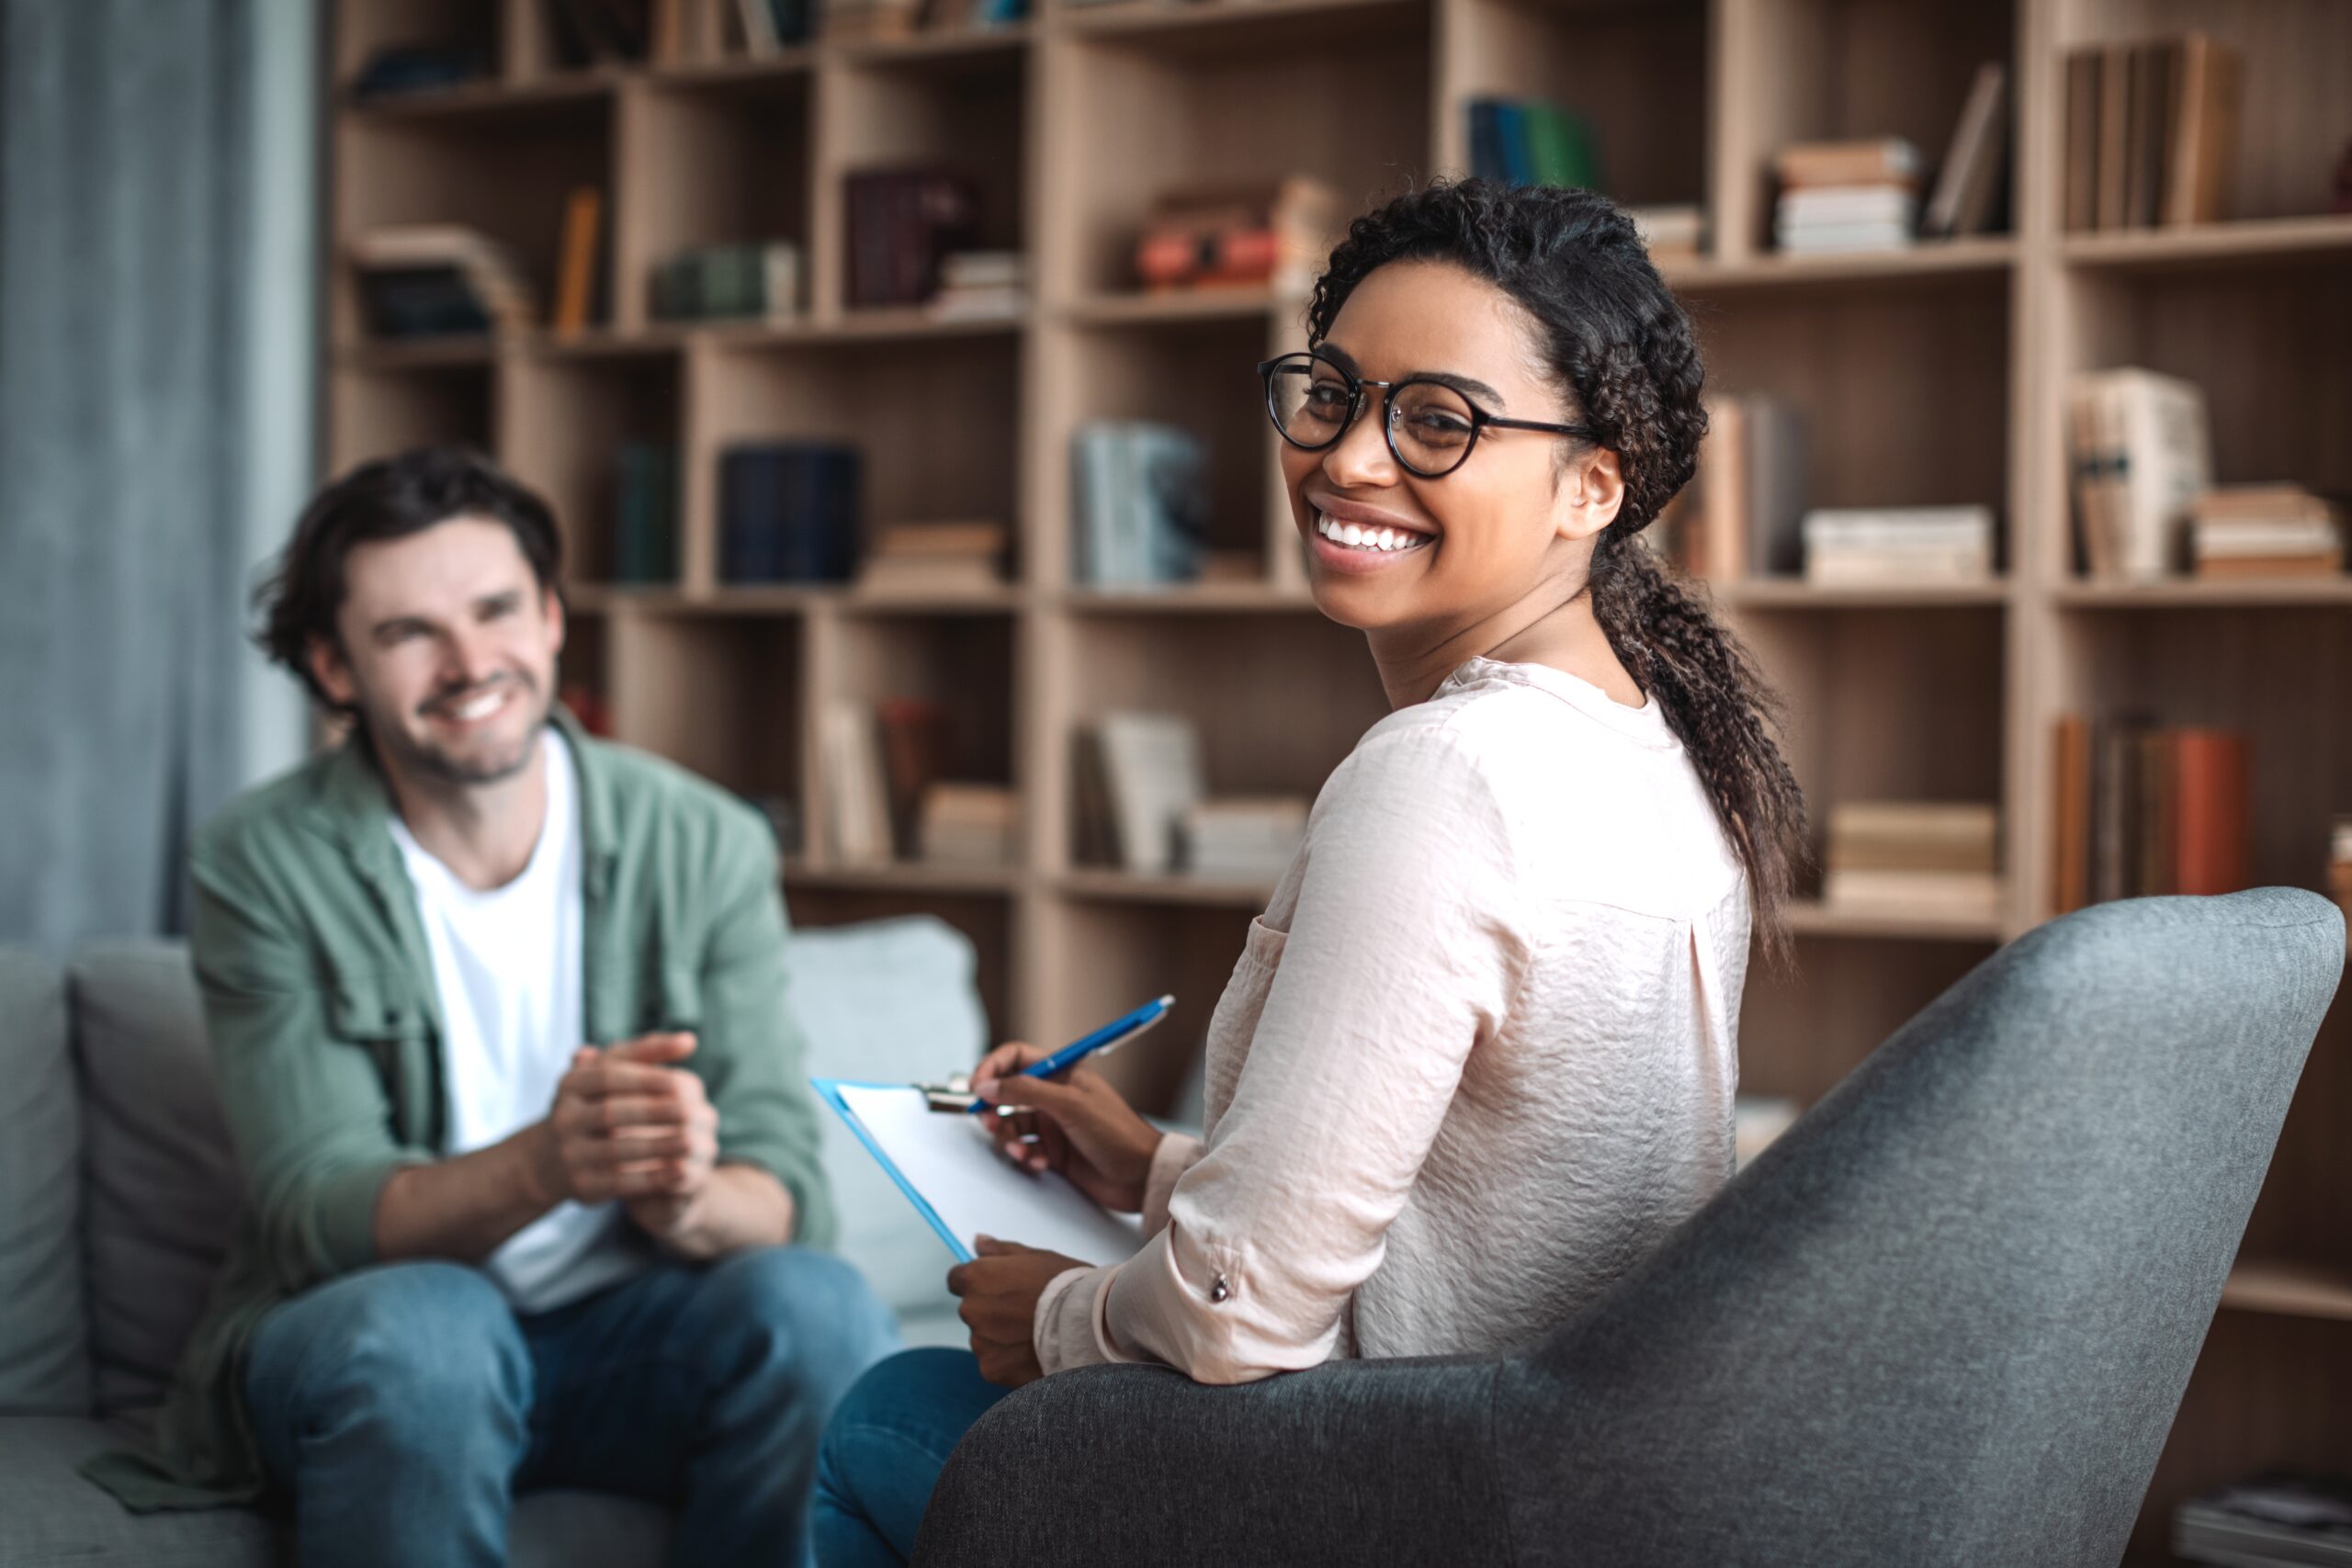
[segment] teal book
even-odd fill
[[[1542,186],[1601,189],[1593,134],[1589,121],[1582,116],[1548,102],[1535,101],[1525,104],[1523,113],[1532,183]]]

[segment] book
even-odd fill
[[[612,578],[618,584],[674,583],[677,580],[677,453],[672,446],[626,440],[616,448],[616,480]]]
[[[862,459],[856,448],[820,440],[739,444],[720,452],[718,572],[721,582],[844,582],[853,577],[862,502]]]
[[[2352,1568],[2352,1482],[2340,1475],[2319,1475],[2273,1471],[2181,1504],[2173,1515],[2172,1551],[2188,1561],[2245,1568],[2271,1564],[2323,1568]]]
[[[2233,49],[2203,33],[2190,32],[2179,40],[2176,64],[2177,85],[2161,203],[2161,219],[2167,226],[2218,221],[2229,216],[2231,172],[2236,150],[2243,86],[2242,56]]]
[[[1118,864],[1130,873],[1164,875],[1179,868],[1178,829],[1183,815],[1204,795],[1198,731],[1188,718],[1170,713],[1115,712],[1102,715],[1092,727],[1100,754],[1102,784]]]
[[[2234,48],[2205,33],[2193,30],[2161,38],[2117,41],[2075,50],[2066,56],[2063,214],[2068,231],[2106,231],[2218,221],[2228,216],[2244,87],[2242,57]]]
[[[576,186],[568,197],[559,248],[558,288],[549,327],[557,336],[575,336],[587,326],[594,301],[598,254],[601,245],[603,193],[594,186]]]
[[[679,253],[655,266],[650,278],[648,306],[653,319],[667,321],[758,319],[785,321],[799,315],[805,294],[801,248],[788,241],[772,240],[695,248]]]
[[[2066,116],[2063,177],[2064,226],[2068,231],[2087,231],[2097,225],[2097,148],[2101,112],[2099,91],[2103,74],[2101,51],[2094,48],[2070,50],[2065,58]]]
[[[1001,564],[1009,541],[1009,529],[1000,522],[897,523],[879,531],[859,567],[856,581],[860,591],[879,593],[987,593],[1003,586]]]
[[[1002,785],[941,781],[933,783],[922,797],[916,840],[921,858],[935,863],[963,865],[1010,865],[1018,855],[1018,800],[1012,790]]]
[[[1655,264],[1694,259],[1703,248],[1705,234],[1704,210],[1697,205],[1679,204],[1626,208],[1626,215],[1632,219]]]
[[[475,45],[409,43],[382,46],[370,52],[351,82],[350,92],[355,99],[372,99],[442,90],[489,78],[494,73],[489,51]]]
[[[844,226],[846,303],[853,309],[924,304],[938,292],[944,256],[976,246],[980,220],[978,186],[968,175],[938,164],[856,171],[843,176],[846,220]],[[828,10],[828,28],[834,12]]]
[[[1206,449],[1194,436],[1177,427],[1144,421],[1098,421],[1080,425],[1072,437],[1072,572],[1077,582],[1093,585],[1148,586],[1194,579],[1199,575],[1206,525]]]
[[[1989,581],[1994,571],[1995,517],[1989,506],[1854,509],[1813,509],[1802,520],[1805,580],[1819,584],[1847,584]]]
[[[1948,238],[1982,232],[1990,227],[1995,199],[2002,184],[2007,144],[2007,67],[2000,62],[1986,62],[1978,68],[1921,221],[1921,233],[1927,237]]]
[[[1271,796],[1263,797],[1214,797],[1197,801],[1179,818],[1180,863],[1184,872],[1197,876],[1237,880],[1269,880],[1282,875],[1295,857],[1305,837],[1310,804],[1304,796]]]
[[[892,839],[898,855],[911,859],[920,852],[920,813],[925,796],[946,771],[951,715],[942,704],[921,698],[891,696],[876,704],[875,721],[880,739]]]
[[[2206,727],[2167,727],[2142,714],[2108,718],[2061,717],[2052,762],[2059,807],[2053,849],[2053,901],[2061,912],[2091,902],[2142,896],[2223,894],[2251,886],[2251,750],[2243,733]]]
[[[510,248],[478,230],[454,223],[386,226],[364,231],[347,243],[345,255],[359,276],[363,305],[372,333],[389,338],[514,331],[529,327],[536,314],[535,298],[520,261]]]
[[[1794,575],[1803,565],[1802,520],[1806,482],[1804,420],[1792,405],[1762,394],[1718,395],[1706,399],[1709,423],[1695,479],[1696,548],[1688,554],[1686,570],[1714,582],[1736,582],[1752,575]]]
[[[1974,803],[1897,802],[1841,802],[1829,808],[1823,893],[1824,905],[1843,908],[1927,915],[1988,917],[1998,912],[2002,896],[1996,807]]]
[[[1734,1096],[1735,1168],[1744,1168],[1798,1121],[1802,1109],[1793,1099],[1742,1093]]]
[[[1771,156],[1771,174],[1783,189],[1811,186],[1913,185],[1919,179],[1922,166],[1917,146],[1901,136],[1792,143],[1782,146]]]
[[[2134,367],[2111,371],[2080,372],[2070,379],[2067,394],[2068,440],[2083,558],[2094,578],[2153,581],[2180,570],[2188,561],[2189,509],[2211,481],[2210,423],[2203,392],[2190,382]]]
[[[1303,294],[1328,256],[1344,220],[1337,190],[1321,181],[1296,175],[1252,183],[1176,186],[1161,192],[1150,206],[1135,244],[1134,264],[1138,282],[1148,289],[1216,286],[1263,286],[1283,295]]]
[[[2063,914],[2086,906],[2090,900],[2089,874],[2091,802],[2091,735],[2089,722],[2080,715],[2066,715],[2056,720],[2052,750],[2055,773],[2052,845],[2052,903],[2054,913]]]
[[[2127,164],[2132,106],[2132,44],[2112,42],[2100,51],[2099,108],[2100,114],[2097,144],[2097,189],[2095,228],[2104,231],[2121,229],[2126,215]]]
[[[846,866],[884,864],[891,861],[893,847],[886,767],[875,712],[867,705],[847,698],[833,698],[824,705],[819,714],[819,750],[826,849],[835,863]]]

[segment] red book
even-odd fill
[[[2185,728],[2176,733],[2177,761],[2176,880],[2180,894],[2218,895],[2249,887],[2248,853],[2250,773],[2247,744],[2243,735],[2215,729]]]

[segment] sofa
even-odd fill
[[[0,1564],[214,1568],[281,1560],[280,1526],[244,1508],[133,1516],[74,1471],[89,1454],[133,1439],[162,1396],[226,1243],[239,1189],[184,946],[142,941],[92,945],[62,968],[30,953],[0,951]],[[936,1077],[969,1065],[988,1043],[969,941],[940,920],[917,917],[796,932],[788,953],[790,1003],[809,1045],[810,1073],[898,1081]],[[828,1114],[825,1160],[842,1213],[842,1251],[893,1308],[910,1345],[965,1342],[944,1281],[949,1254],[888,1179]],[[509,1544],[514,1564],[618,1568],[662,1562],[669,1527],[662,1509],[612,1495],[549,1490],[519,1498]]]

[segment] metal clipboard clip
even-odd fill
[[[1173,997],[1163,997],[1117,1020],[1036,1064],[1043,1075],[1031,1068],[1029,1076],[1049,1076],[1066,1070],[1086,1057],[1104,1055],[1148,1032],[1166,1016],[1173,1003]],[[972,1089],[972,1075],[965,1072],[938,1082],[922,1082],[911,1085],[924,1095],[927,1109],[932,1112],[970,1114],[983,1108]],[[1017,1108],[999,1106],[1000,1111]]]

